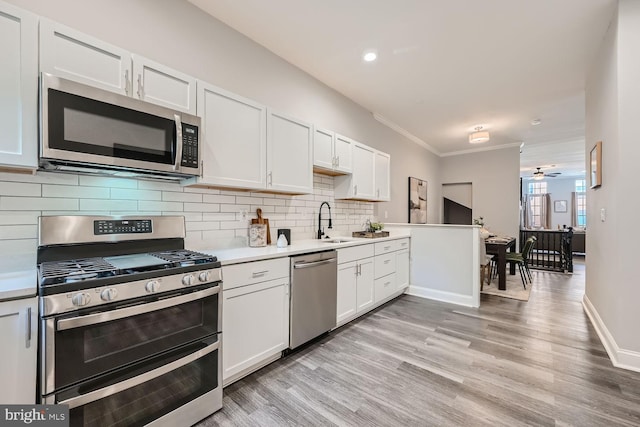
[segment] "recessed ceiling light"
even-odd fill
[[[363,55],[363,60],[366,62],[371,62],[376,60],[377,58],[377,52],[374,50],[367,50],[369,51],[365,51]]]
[[[531,121],[531,125],[534,126],[540,125],[542,122],[542,120],[540,119],[534,119]]]

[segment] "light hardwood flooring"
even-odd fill
[[[224,389],[224,409],[201,422],[198,426],[301,426],[324,425],[365,426],[469,426],[524,425],[625,426],[640,425],[640,373],[614,368],[581,306],[584,289],[584,265],[578,262],[574,275],[536,271],[530,300],[526,302],[482,294],[480,309],[467,308],[404,295],[369,314],[337,330],[313,345],[276,362]]]

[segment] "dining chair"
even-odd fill
[[[490,285],[491,277],[492,265],[493,255],[488,255],[486,252],[486,245],[485,240],[480,236],[479,254],[480,266],[480,270],[481,292],[483,289],[485,278],[486,278],[488,287]]]
[[[537,240],[535,236],[530,236],[525,242],[522,253],[507,252],[506,257],[506,261],[509,263],[513,263],[517,264],[524,288],[526,289],[527,278],[530,284],[532,281],[532,276],[529,267],[529,256]]]

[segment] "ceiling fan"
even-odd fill
[[[556,172],[546,173],[541,170],[541,167],[536,167],[537,171],[533,173],[533,179],[538,180],[544,179],[545,176],[551,178],[556,177],[562,173],[560,172]]]

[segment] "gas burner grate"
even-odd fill
[[[114,266],[107,262],[102,258],[87,258],[77,260],[50,262],[45,262],[40,265],[39,270],[40,283],[44,285],[55,283],[66,283],[84,280],[92,278],[111,276],[115,275],[117,270]]]
[[[168,251],[156,252],[150,254],[171,263],[178,263],[182,266],[207,263],[216,261],[216,258],[209,255],[204,254],[188,250],[172,250]]]

